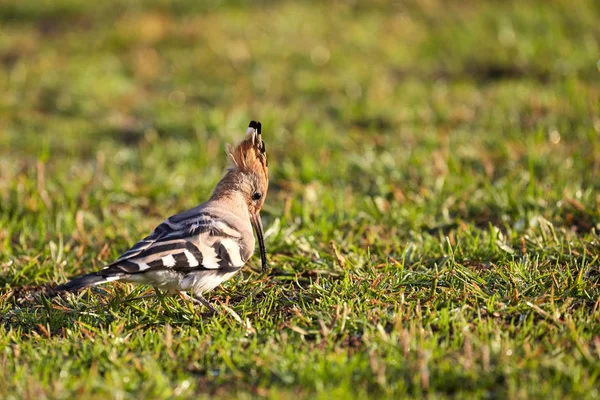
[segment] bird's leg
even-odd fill
[[[207,308],[209,309],[210,315],[213,315],[218,312],[217,311],[212,305],[212,304],[207,301],[203,296],[199,295],[196,295],[192,297],[195,301],[196,302],[198,302],[202,304]]]
[[[187,300],[192,301],[193,303],[202,305],[209,309],[209,313],[202,313],[202,316],[210,317],[217,313],[217,311],[203,296],[199,294],[195,294],[191,296],[184,292],[180,292],[183,298]]]

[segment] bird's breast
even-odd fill
[[[211,291],[222,283],[229,279],[238,272],[241,268],[231,268],[223,270],[189,272],[181,282],[182,290],[190,290],[197,294],[205,293]]]

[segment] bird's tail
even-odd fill
[[[116,275],[102,275],[98,272],[96,272],[76,278],[62,285],[57,286],[54,290],[61,291],[75,291],[79,289],[87,287],[121,279],[123,276],[122,274]]]

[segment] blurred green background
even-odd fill
[[[104,2],[100,4],[72,0],[9,2],[2,4],[0,136],[3,182],[11,182],[21,170],[34,167],[37,159],[45,163],[48,177],[80,173],[100,155],[108,167],[104,188],[156,202],[185,201],[187,207],[206,197],[221,172],[223,142],[236,140],[249,119],[260,119],[265,124],[272,163],[272,188],[291,191],[306,183],[344,188],[379,200],[386,210],[413,196],[410,202],[435,201],[425,224],[437,225],[444,201],[471,220],[483,212],[482,224],[490,217],[483,211],[460,206],[460,191],[469,198],[481,186],[506,185],[506,200],[500,207],[517,220],[522,196],[550,184],[555,194],[540,200],[561,200],[563,186],[573,193],[596,184],[598,165],[598,42],[600,34],[596,1],[506,2],[439,2],[435,1],[298,3],[292,2]],[[491,207],[499,200],[485,196],[486,208]],[[542,207],[549,217],[561,210]],[[5,203],[11,191],[1,190]],[[402,218],[385,221],[406,224]]]
[[[598,289],[600,126],[600,2],[594,0],[500,1],[183,1],[0,0],[0,308],[4,316],[0,345],[5,375],[0,390],[18,397],[93,395],[169,397],[207,394],[262,396],[356,395],[415,396],[596,396],[599,367]],[[117,304],[120,297],[140,294],[125,286],[107,288],[109,295],[65,302],[44,297],[47,288],[111,261],[166,217],[206,200],[225,167],[224,143],[240,140],[250,119],[262,120],[270,165],[271,184],[263,215],[273,275],[260,279],[248,271],[213,294],[257,328],[251,339],[254,358],[244,356],[247,331],[228,315],[203,323],[181,303],[144,302],[132,307]],[[191,360],[184,365],[154,352],[167,334],[183,340],[192,331],[216,346],[199,350],[192,340],[178,350]],[[97,356],[113,345],[128,362],[124,364]],[[112,310],[92,315],[80,312],[90,304]],[[153,359],[130,376],[128,363]],[[111,343],[126,333],[140,338],[134,343]],[[47,367],[53,363],[65,364],[64,375]],[[339,327],[340,309],[347,309],[347,322]],[[104,342],[87,335],[92,325]]]

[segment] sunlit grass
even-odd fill
[[[258,2],[249,7],[237,2],[103,2],[29,1],[0,4],[0,344],[0,392],[3,398],[190,398],[213,395],[228,397],[468,397],[597,398],[600,369],[599,204],[600,140],[598,50],[600,43],[600,11],[595,1],[483,2],[472,3],[427,1],[334,3]],[[126,301],[147,293],[148,288],[119,285],[98,287],[75,296],[53,297],[51,287],[110,262],[169,215],[204,202],[225,168],[224,143],[240,140],[250,119],[262,120],[272,182],[263,214],[271,272],[262,276],[248,269],[208,296],[223,313],[206,321],[190,305],[174,297]]]

